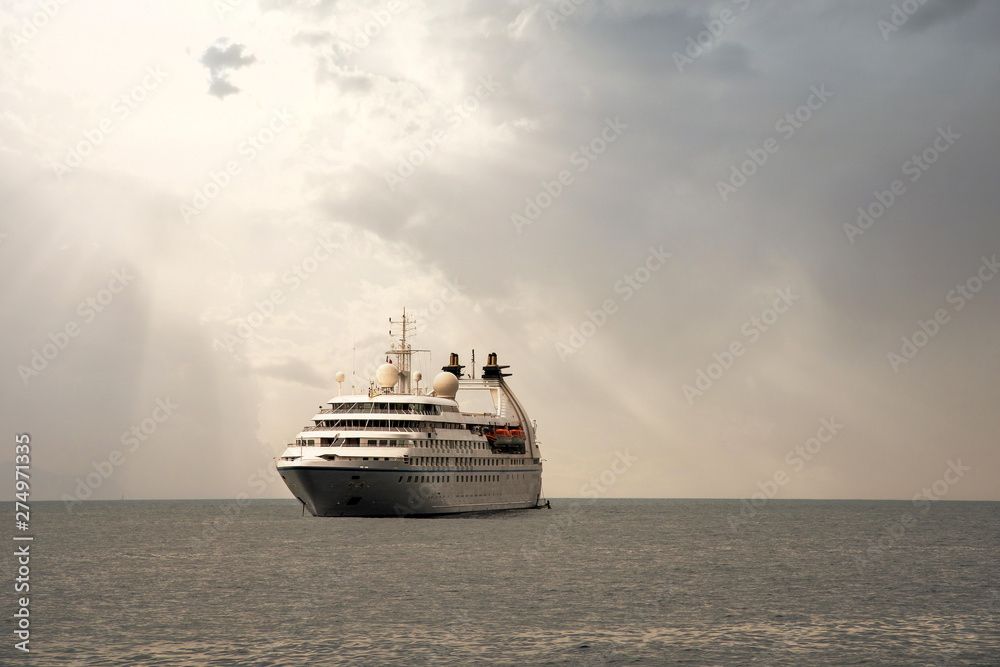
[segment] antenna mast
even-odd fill
[[[411,394],[410,382],[411,376],[411,356],[413,351],[407,339],[408,333],[414,327],[415,321],[407,315],[404,307],[402,320],[389,319],[391,335],[394,328],[399,327],[400,343],[392,343],[387,354],[396,357],[399,374],[399,393]]]

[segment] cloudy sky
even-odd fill
[[[946,499],[1000,500],[1000,280],[991,280],[1000,268],[1000,4],[983,0],[905,2],[718,0],[445,2],[306,0],[98,2],[7,2],[0,11],[0,301],[3,313],[1,407],[12,462],[14,433],[31,433],[35,498],[72,496],[89,473],[105,473],[90,498],[291,497],[282,485],[255,477],[337,389],[333,374],[345,370],[360,386],[389,342],[387,320],[406,308],[420,319],[417,346],[431,350],[428,375],[456,350],[465,362],[495,350],[514,373],[511,383],[540,428],[547,496],[579,496],[595,478],[606,497],[748,497],[764,488],[783,498],[911,498],[927,487]],[[623,474],[604,474],[620,455],[636,460]]]

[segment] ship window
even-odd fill
[[[407,481],[408,483],[412,481],[412,476],[407,476]]]

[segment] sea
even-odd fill
[[[58,666],[513,665],[1000,665],[1000,502],[800,501],[553,499],[549,509],[434,518],[313,518],[295,500],[83,502],[70,507],[60,502],[32,502],[29,531],[4,531],[1,664]],[[29,653],[16,649],[20,597],[28,597]],[[28,593],[14,591],[20,568],[14,550],[29,542]],[[2,504],[13,525],[14,503]],[[35,539],[15,542],[14,534]]]

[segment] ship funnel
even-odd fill
[[[450,355],[450,361],[449,365],[443,367],[441,371],[452,373],[457,378],[461,378],[462,372],[464,365],[459,365],[459,358],[457,353],[452,352]]]
[[[510,373],[503,373],[502,371],[510,366],[498,366],[497,355],[494,351],[488,354],[488,359],[487,363],[483,368],[482,379],[501,379],[504,377],[510,376]]]

